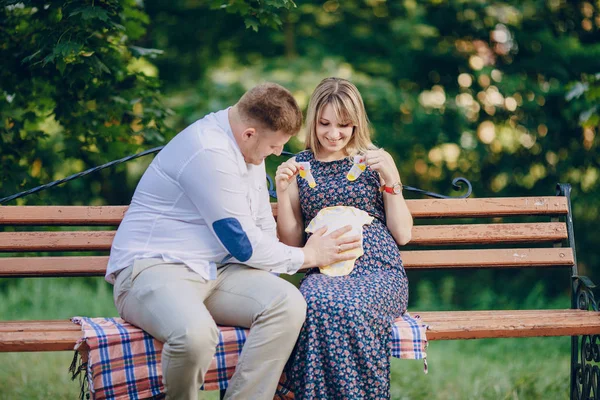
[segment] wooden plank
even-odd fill
[[[0,251],[20,252],[29,251],[86,251],[109,250],[116,231],[62,231],[60,232],[4,232],[0,233]]]
[[[486,338],[589,335],[600,333],[600,312],[593,312],[578,310],[560,309],[562,310],[511,310],[426,312],[410,311],[411,315],[419,315],[430,328],[427,333],[428,340],[480,339]],[[80,327],[67,320],[60,321],[0,321],[0,352],[17,351],[49,351],[72,350],[76,342],[81,336]]]
[[[496,224],[467,224],[445,225],[424,225],[414,226],[410,245],[442,245],[473,244],[518,243],[533,243],[561,241],[567,239],[567,229],[565,223],[557,222],[553,223],[518,223]]]
[[[69,320],[36,320],[32,321],[15,320],[11,321],[0,321],[0,332],[19,332],[54,331],[74,331],[81,332],[81,326],[72,322]]]
[[[566,215],[568,211],[566,197],[552,196],[544,197],[485,198],[455,199],[429,199],[407,200],[408,206],[414,218],[451,218],[474,217],[495,217],[517,215]],[[0,225],[101,225],[114,226],[120,223],[129,206],[1,206],[0,211]],[[277,216],[277,203],[272,203],[273,213]]]
[[[552,196],[544,197],[525,197],[503,198],[481,198],[459,199],[431,199],[407,200],[408,206],[414,218],[452,218],[475,217],[487,217],[543,215],[565,215],[569,212],[566,197]]]
[[[9,277],[66,277],[89,276],[104,276],[108,262],[108,256],[77,256],[73,257],[8,257],[0,258],[0,276]]]
[[[511,249],[442,250],[428,250],[400,251],[405,269],[465,268],[520,268],[572,266],[574,262],[573,252],[571,248],[559,248]]]
[[[525,268],[548,267],[571,267],[574,261],[572,249],[568,248],[538,248],[534,249],[496,249],[401,251],[405,269],[469,268]],[[0,277],[66,277],[89,276],[104,276],[109,256],[82,256],[64,257],[0,257]]]
[[[566,197],[552,196],[544,197],[487,198],[451,199],[427,199],[407,200],[407,204],[413,218],[460,218],[483,217],[523,216],[564,215],[568,214],[568,205]],[[271,203],[274,215],[277,216],[277,203]]]
[[[528,317],[541,319],[550,318],[559,318],[568,317],[574,320],[589,318],[588,311],[569,309],[533,309],[531,310],[479,310],[457,311],[434,311],[414,312],[409,309],[409,314],[414,317],[419,316],[427,323],[433,321],[437,323],[442,322],[475,321],[489,321],[499,317],[503,320],[508,320]],[[427,320],[424,319],[423,315],[427,315]]]
[[[80,329],[76,331],[71,330],[65,331],[32,331],[6,332],[0,331],[0,352],[19,352],[42,351],[56,351],[73,350],[76,343],[82,336],[82,331]]]
[[[466,244],[521,243],[557,242],[567,238],[567,231],[565,223],[550,223],[487,224],[441,225],[423,225],[414,227],[410,245],[443,245]],[[0,232],[0,251],[9,252],[40,251],[80,251],[109,250],[116,231],[64,231],[60,232]]]
[[[129,206],[2,206],[0,209],[0,225],[102,225],[111,226],[118,225],[121,221]]]
[[[429,340],[477,339],[486,338],[560,336],[600,334],[600,312],[590,312],[579,310],[573,310],[569,312],[562,310],[547,310],[542,313],[538,310],[526,310],[524,311],[488,311],[487,317],[479,318],[471,318],[464,311],[460,317],[453,312],[447,312],[443,318],[439,317],[440,313],[431,313],[427,312],[413,313],[421,316],[422,320],[430,326],[427,335]]]

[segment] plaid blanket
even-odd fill
[[[162,344],[140,329],[119,318],[98,318],[74,317],[71,321],[82,326],[83,336],[74,349],[82,352],[81,357],[84,363],[80,369],[84,369],[91,398],[96,400],[111,399],[141,399],[161,395],[164,389],[162,382],[161,359]],[[226,389],[235,369],[236,364],[249,330],[237,327],[219,326],[220,336],[215,355],[205,378],[203,390],[211,390]],[[392,356],[404,359],[426,359],[427,338],[425,334],[427,327],[417,315],[414,319],[406,314],[395,321],[392,334]],[[285,376],[282,376],[276,398],[293,398],[286,384]]]

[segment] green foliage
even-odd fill
[[[111,160],[137,151],[142,147],[163,142],[165,131],[164,120],[169,112],[161,102],[158,80],[146,58],[155,54],[156,50],[133,46],[133,41],[144,35],[148,17],[133,1],[108,1],[66,1],[54,2],[32,1],[7,3],[0,6],[0,57],[2,64],[0,71],[0,141],[0,168],[3,172],[0,187],[0,192],[7,195]],[[75,202],[86,202],[95,197],[112,198],[108,185],[92,185],[92,190],[83,191],[63,190],[63,196],[42,194],[37,200],[43,203],[59,199]]]
[[[229,13],[238,14],[244,18],[245,27],[253,30],[258,31],[260,25],[269,26],[273,28],[279,28],[282,24],[279,14],[282,10],[295,8],[296,4],[291,0],[256,0],[252,1],[236,0],[230,0],[226,1],[220,0],[211,0],[210,5],[212,9],[224,9]]]

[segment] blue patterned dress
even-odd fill
[[[288,367],[287,374],[296,399],[385,399],[390,397],[389,381],[390,377],[391,333],[393,320],[406,311],[408,299],[408,283],[397,245],[385,223],[384,205],[377,173],[368,167],[354,183],[346,179],[346,175],[352,165],[352,160],[346,159],[330,162],[318,162],[310,150],[297,154],[296,161],[309,161],[317,184],[316,188],[310,188],[306,180],[298,178],[300,202],[305,227],[322,208],[341,205],[352,206],[365,211],[374,217],[373,223],[363,226],[363,241],[364,255],[357,260],[351,275],[340,277],[330,277],[319,273],[318,269],[311,270],[302,281],[300,290],[308,303],[307,317]]]

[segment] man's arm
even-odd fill
[[[241,176],[235,155],[225,149],[201,149],[184,166],[178,175],[177,180],[185,193],[195,205],[211,230],[229,253],[239,261],[253,267],[280,273],[294,274],[304,263],[304,253],[301,249],[287,246],[279,242],[273,235],[267,234],[260,229],[252,217],[247,196],[249,182]]]

